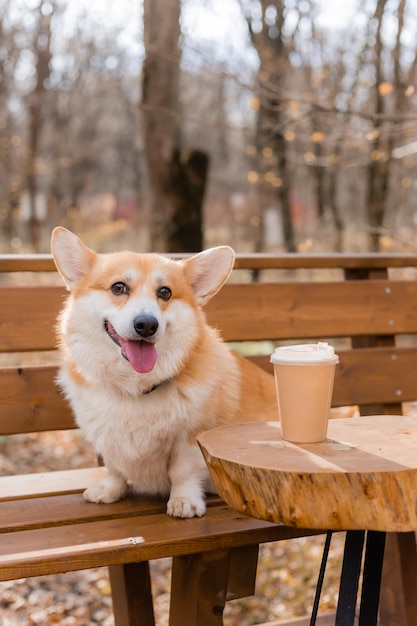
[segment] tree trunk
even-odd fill
[[[296,252],[296,247],[294,229],[291,212],[290,191],[290,174],[287,157],[285,139],[281,132],[275,136],[275,143],[278,156],[279,169],[281,177],[282,183],[280,187],[278,187],[278,195],[281,207],[284,239],[286,246],[288,252]]]
[[[337,180],[338,170],[335,166],[329,174],[329,206],[333,219],[336,233],[335,240],[335,252],[342,252],[343,248],[343,238],[344,224],[342,219],[341,219],[338,207],[337,194]],[[337,154],[338,145],[336,145],[335,154]]]
[[[171,198],[173,213],[171,222],[168,229],[167,252],[193,252],[201,250],[203,246],[202,221],[203,223],[202,209],[208,170],[209,160],[204,152],[194,150],[189,155],[186,160],[182,161],[179,151],[174,154],[170,179],[171,185],[167,192]]]
[[[375,70],[376,74],[375,87],[376,109],[375,123],[373,129],[375,139],[372,143],[372,150],[368,170],[368,197],[367,201],[370,251],[379,251],[381,231],[385,213],[390,161],[390,156],[392,145],[392,139],[385,138],[382,132],[382,117],[385,111],[385,102],[384,95],[381,91],[381,86],[384,82],[383,75],[383,54],[382,31],[384,14],[387,0],[378,0],[374,16],[377,25],[375,37]],[[403,21],[399,20],[397,34]],[[399,39],[397,35],[397,46],[399,46]]]
[[[144,0],[144,24],[146,56],[143,71],[143,90],[142,103],[144,126],[145,148],[149,184],[150,238],[151,250],[158,251],[183,252],[202,250],[202,207],[208,168],[208,158],[206,154],[196,151],[184,156],[182,145],[179,94],[179,84],[181,51],[179,46],[180,30],[180,0]]]
[[[42,10],[43,2],[38,6],[39,16],[38,28],[35,33],[34,50],[36,57],[36,84],[31,96],[29,108],[29,139],[26,178],[26,183],[28,192],[30,213],[28,225],[29,239],[35,251],[40,252],[41,228],[41,220],[37,211],[38,181],[36,164],[39,156],[43,116],[43,108],[45,96],[45,84],[50,75],[51,49],[50,51],[52,13],[43,15]]]
[[[287,147],[282,128],[284,115],[279,98],[285,85],[286,75],[290,67],[288,57],[292,44],[284,34],[284,3],[280,0],[261,0],[262,14],[262,30],[256,32],[252,27],[252,18],[250,14],[246,16],[252,43],[257,51],[260,62],[258,71],[259,89],[258,99],[259,103],[256,136],[256,141],[258,155],[260,216],[262,223],[264,211],[272,205],[277,205],[282,217],[283,233],[286,249],[291,252],[296,250],[294,230],[291,212],[290,191],[290,171],[287,155]],[[264,158],[265,153],[276,156],[276,179],[280,179],[280,184],[272,185],[268,178],[272,171],[268,163],[268,157]],[[266,11],[268,7],[273,5],[276,9],[274,37],[270,36],[271,31],[266,20]]]

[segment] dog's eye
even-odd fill
[[[165,286],[163,286],[159,288],[157,292],[157,297],[163,299],[161,300],[168,301],[171,297],[172,293],[170,288]]]
[[[127,295],[129,292],[129,288],[125,283],[121,282],[116,282],[111,286],[111,290],[113,294],[118,296],[121,295]]]

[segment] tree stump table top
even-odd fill
[[[338,530],[376,530],[390,532],[417,531],[417,419],[411,417],[391,416],[372,416],[330,420],[327,439],[322,443],[296,444],[282,440],[279,422],[235,424],[221,427],[199,434],[198,439],[216,491],[232,507],[251,516],[299,528]]]

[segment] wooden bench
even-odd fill
[[[172,519],[165,512],[165,503],[156,499],[135,496],[109,506],[84,503],[80,492],[106,469],[98,467],[71,470],[71,458],[66,471],[0,477],[0,581],[105,566],[109,567],[116,626],[150,626],[155,623],[148,560],[173,556],[170,617],[171,626],[208,626],[220,623],[225,601],[254,593],[258,544],[312,534],[245,517],[228,508],[218,497],[210,498],[206,517],[187,520]],[[250,358],[270,370],[269,355],[275,341],[325,339],[334,344],[340,357],[334,389],[334,407],[354,406],[361,414],[387,413],[400,415],[407,402],[417,401],[417,256],[408,255],[238,255],[231,280],[206,307],[209,322],[219,328],[226,342],[250,342]],[[56,366],[54,324],[65,293],[50,256],[0,256],[0,436],[75,428],[72,415],[55,384]],[[388,548],[380,624],[416,625],[417,605],[414,588],[417,559],[414,535],[392,535]]]

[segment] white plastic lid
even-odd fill
[[[300,344],[278,347],[272,355],[270,359],[272,363],[312,363],[316,362],[325,363],[339,363],[339,358],[335,353],[333,347],[326,342],[320,342],[313,344]]]

